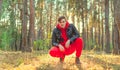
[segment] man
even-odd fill
[[[56,27],[57,28],[54,28],[52,35],[52,43],[53,47],[50,49],[49,53],[52,57],[56,57],[60,58],[60,62],[63,63],[65,56],[68,55],[72,54],[75,50],[76,52],[76,57],[75,62],[76,64],[80,64],[80,62],[79,58],[81,54],[83,45],[83,40],[80,38],[78,37],[80,37],[79,32],[78,32],[73,24],[69,24],[69,23],[64,16],[60,16],[58,19],[58,23]]]

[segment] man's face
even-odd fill
[[[65,19],[61,19],[61,21],[59,23],[60,27],[64,28],[66,24],[66,20]]]

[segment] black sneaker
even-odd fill
[[[60,58],[60,63],[63,63],[64,61],[65,56],[62,58]]]
[[[81,64],[80,61],[80,60],[77,56],[75,59],[75,63],[77,64]]]
[[[60,58],[60,63],[63,63],[64,62],[64,58]]]

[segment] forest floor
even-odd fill
[[[13,52],[10,52],[0,51],[0,70],[120,70],[120,55],[118,56],[119,55],[108,54],[90,51],[89,52],[87,51],[83,51],[82,54],[81,58],[79,59],[81,59],[81,63],[80,65],[76,65],[74,61],[75,61],[75,53],[71,54],[73,55],[67,56],[66,55],[65,62],[63,64],[59,63],[59,59],[58,58],[54,58],[49,55],[48,52],[44,51],[35,52],[29,53]]]

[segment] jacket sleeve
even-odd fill
[[[73,35],[70,39],[71,44],[75,39],[80,37],[79,33],[74,25],[72,23],[71,27],[72,25]]]
[[[55,30],[54,28],[52,35],[52,46],[58,46],[59,44],[57,41],[57,39],[55,34]]]

